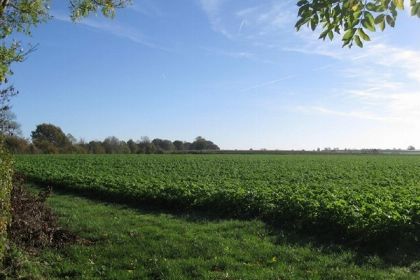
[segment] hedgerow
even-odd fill
[[[0,135],[0,260],[2,259],[6,247],[7,241],[7,231],[8,225],[10,221],[10,197],[12,186],[12,181],[13,169],[11,157],[6,152],[3,147],[3,141]]]
[[[128,199],[139,203],[148,202],[181,209],[205,209],[232,216],[256,216],[276,221],[302,225],[307,228],[322,229],[344,236],[370,239],[382,236],[407,235],[418,236],[420,221],[420,157],[404,156],[312,156],[226,155],[205,155],[117,156],[93,156],[73,155],[71,156],[20,156],[17,161],[17,169],[31,178],[43,182],[108,196]]]

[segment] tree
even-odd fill
[[[17,94],[13,87],[8,87],[4,89],[0,89],[0,135],[9,134],[18,132],[20,126],[19,126],[17,122],[15,122],[15,115],[11,112],[10,99],[13,96]],[[0,60],[1,58],[1,53],[0,55]],[[1,86],[1,81],[0,84]]]
[[[111,154],[118,153],[119,148],[120,144],[120,140],[117,137],[113,136],[109,136],[111,137],[107,137],[103,142],[103,146],[107,154]]]
[[[90,141],[88,145],[88,151],[89,153],[98,154],[103,154],[105,153],[105,149],[102,144],[102,142],[98,141]]]
[[[206,141],[203,137],[199,136],[198,136],[192,144],[191,147],[192,150],[204,150],[206,147]]]
[[[153,140],[152,143],[156,148],[159,151],[171,151],[175,149],[174,145],[173,144],[170,140],[164,140],[157,138]]]
[[[184,142],[183,145],[183,150],[190,151],[188,150],[192,150],[191,146],[192,148],[192,143],[188,142]]]
[[[66,136],[69,141],[72,145],[75,145],[77,143],[77,139],[70,133],[69,132]]]
[[[117,137],[113,136],[109,136],[111,137],[107,137],[103,142],[102,145],[105,150],[106,153],[109,154],[126,154],[130,153],[130,151],[129,147],[126,142],[119,140]]]
[[[211,141],[209,141],[204,138],[200,136],[198,136],[193,143],[191,143],[190,149],[193,150],[220,150],[220,148]]]
[[[71,144],[67,137],[60,127],[50,124],[45,124],[45,123],[37,126],[35,130],[31,132],[32,141],[36,148],[40,150],[45,153],[56,153],[64,151],[70,147],[71,147]]]
[[[145,136],[141,138],[141,140],[138,145],[139,148],[138,153],[140,153],[151,154],[156,152],[156,148],[155,146],[150,140],[147,136]]]
[[[12,111],[8,110],[0,110],[0,135],[4,135],[15,136],[21,135],[20,125],[16,120],[16,116]]]
[[[6,150],[13,154],[22,154],[30,152],[30,145],[28,141],[26,139],[15,136],[6,136],[5,139],[4,143]]]
[[[309,27],[314,31],[319,28],[321,32],[319,38],[325,40],[327,37],[332,40],[336,35],[340,36],[344,46],[350,46],[356,45],[363,48],[363,41],[370,41],[369,32],[374,32],[378,30],[383,31],[387,26],[394,27],[398,16],[398,12],[404,9],[404,4],[408,2],[411,10],[411,15],[420,17],[420,0],[301,0],[297,2],[299,8],[298,13],[299,18],[295,26],[298,30],[305,25]]]
[[[127,145],[129,149],[131,154],[135,154],[137,153],[139,148],[137,143],[131,139],[127,141]]]
[[[411,145],[409,146],[408,146],[407,150],[410,151],[415,151],[415,147]]]
[[[179,140],[175,140],[173,143],[173,145],[175,149],[175,150],[179,151],[184,150],[184,142],[183,142]]]

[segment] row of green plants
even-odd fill
[[[12,186],[12,179],[13,171],[12,160],[10,156],[5,151],[3,148],[2,138],[0,136],[0,261],[2,260],[6,248],[7,240],[7,230],[10,220],[10,197]]]
[[[157,205],[180,209],[204,209],[231,216],[261,217],[278,222],[288,222],[310,228],[326,230],[345,237],[369,239],[386,236],[403,235],[418,236],[420,221],[420,156],[378,156],[288,155],[284,156],[272,155],[120,155],[59,155],[17,156],[16,167],[18,171],[34,180],[63,187],[71,187],[75,189],[109,197],[127,199],[138,203],[151,202]]]

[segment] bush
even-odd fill
[[[10,197],[12,185],[12,177],[13,173],[12,160],[8,153],[5,151],[2,138],[0,138],[0,261],[3,257],[6,246],[7,240],[7,231],[8,225],[10,221]]]

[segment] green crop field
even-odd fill
[[[369,239],[381,236],[408,235],[418,237],[420,222],[420,156],[377,156],[289,155],[285,156],[275,155],[77,155],[38,155],[36,156],[17,156],[16,161],[17,170],[32,180],[81,191],[87,191],[97,195],[117,198],[139,203],[149,202],[155,205],[179,209],[196,209],[209,210],[222,215],[250,217],[256,217],[334,232],[342,236]]]

